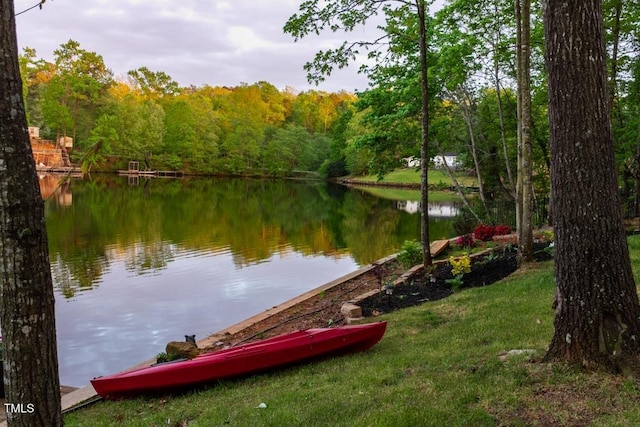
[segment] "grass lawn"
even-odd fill
[[[640,385],[638,381],[597,373],[585,373],[563,364],[546,364],[539,361],[552,337],[554,312],[551,308],[554,291],[553,263],[547,262],[528,267],[491,286],[460,291],[445,299],[394,312],[375,319],[388,321],[387,333],[381,342],[367,352],[310,363],[238,380],[221,382],[206,389],[182,395],[99,403],[65,416],[65,426],[158,426],[162,425],[217,426],[414,426],[577,425],[613,426],[640,425]],[[640,273],[640,236],[628,240],[637,281]],[[525,350],[533,355],[504,356],[509,350]]]
[[[421,195],[420,190],[416,190],[397,188],[370,186],[372,187],[363,187],[359,189],[380,198],[394,200],[400,200],[421,201]],[[456,193],[448,191],[429,191],[429,202],[449,202],[460,201],[460,197]]]
[[[383,179],[379,182],[388,183],[411,184],[420,184],[420,173],[419,169],[401,168],[403,169],[397,169],[385,175]],[[454,184],[446,172],[441,170],[428,170],[428,179],[430,184],[437,184],[441,182],[449,186]],[[468,186],[474,186],[476,182],[475,178],[472,176],[462,172],[458,172],[456,176],[461,185]],[[355,180],[360,181],[378,182],[378,177],[374,175],[354,177]]]

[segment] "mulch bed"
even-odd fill
[[[396,310],[413,306],[429,301],[433,301],[445,298],[454,292],[453,286],[449,281],[454,277],[451,271],[451,266],[447,263],[443,263],[436,266],[430,277],[420,274],[402,284],[387,288],[378,294],[357,303],[362,308],[363,316],[368,317],[376,316]],[[512,249],[503,251],[497,255],[493,254],[487,254],[474,258],[471,267],[471,272],[464,275],[460,289],[490,285],[514,272],[518,267],[517,252]]]

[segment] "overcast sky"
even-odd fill
[[[182,86],[194,85],[229,86],[266,81],[281,89],[290,86],[298,90],[317,88],[307,83],[303,66],[318,50],[339,46],[345,39],[344,33],[311,35],[298,42],[281,30],[287,19],[298,10],[299,0],[47,0],[41,10],[36,8],[16,17],[19,49],[30,47],[36,49],[38,57],[49,61],[53,61],[53,51],[70,39],[80,42],[80,48],[102,55],[105,63],[117,76],[126,75],[127,71],[145,66],[153,71],[164,71]],[[337,71],[316,89],[330,92],[364,90],[367,86],[367,78],[357,73],[358,64],[353,64],[348,69]],[[368,39],[376,27],[373,23],[369,29],[360,29],[348,36],[350,40]],[[39,0],[15,0],[16,14],[36,4]]]

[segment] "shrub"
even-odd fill
[[[176,360],[182,358],[178,355],[172,354],[167,354],[166,352],[162,352],[157,354],[156,359],[156,363],[160,364],[161,363],[165,363]]]
[[[340,159],[338,160],[326,160],[321,166],[319,171],[321,175],[327,178],[334,178],[343,176],[348,175],[348,173],[344,159]]]
[[[454,277],[450,279],[445,280],[445,282],[451,284],[455,291],[461,288],[463,284],[463,276],[471,271],[471,262],[470,258],[466,253],[462,257],[456,258],[452,256],[448,259],[452,269],[451,272]]]
[[[459,235],[463,235],[472,233],[477,220],[469,214],[467,209],[463,209],[460,213],[456,218],[453,225],[454,231]]]
[[[473,234],[475,238],[484,241],[491,241],[495,233],[495,229],[492,225],[478,224],[474,229]]]
[[[455,242],[454,242],[456,246],[462,247],[471,248],[475,246],[475,242],[473,238],[472,234],[468,233],[470,234],[465,234],[460,236],[456,238]]]
[[[454,276],[466,274],[471,271],[471,261],[469,256],[466,254],[456,259],[452,255],[449,259],[449,262],[452,268],[452,273]]]
[[[402,245],[400,252],[398,254],[398,259],[405,268],[409,268],[422,263],[422,245],[418,242],[414,240],[409,241],[405,241]]]
[[[496,225],[494,229],[495,235],[504,235],[511,234],[512,230],[510,226],[500,224],[498,225]]]
[[[447,183],[442,181],[440,181],[437,183],[432,185],[433,188],[438,191],[442,191],[447,190],[450,188],[450,184]]]

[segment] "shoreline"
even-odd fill
[[[396,261],[398,254],[394,253],[356,270],[346,274],[300,295],[285,301],[273,307],[227,327],[196,342],[199,348],[214,350],[217,345],[227,337],[236,335],[248,330],[262,323],[266,323],[277,315],[311,300],[319,295],[323,295],[330,290],[352,281],[356,281],[364,277],[368,274],[375,276],[378,268],[392,264]],[[62,396],[62,413],[77,409],[100,399],[90,383]],[[433,241],[430,246],[433,256],[436,256],[449,246],[450,239]],[[403,272],[396,282],[405,280],[415,274],[421,266],[417,266],[408,270],[400,268]],[[149,359],[124,370],[126,371],[143,367],[156,363],[156,357]],[[371,292],[363,292],[355,300],[366,295]],[[339,303],[341,307],[351,298]]]
[[[223,337],[236,334],[242,331],[258,324],[283,311],[295,306],[335,287],[366,274],[378,267],[393,261],[397,258],[397,254],[392,254],[340,277],[266,310],[225,328],[202,339],[197,342],[198,348],[204,348],[211,347]],[[77,409],[99,397],[93,388],[90,383],[85,386],[73,390],[63,395],[61,400],[63,413]],[[143,367],[156,363],[156,358],[154,357],[124,370],[126,371]],[[6,426],[6,422],[1,422],[0,427]]]

